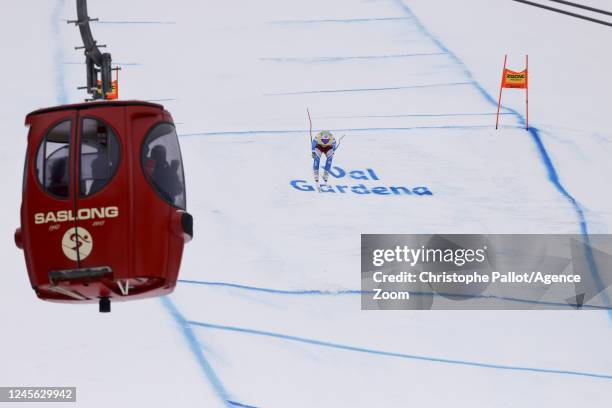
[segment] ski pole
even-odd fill
[[[335,150],[337,151],[339,149],[341,142],[346,135],[343,135],[339,138],[337,146]]]
[[[308,107],[307,110],[307,111],[309,122],[309,127],[310,141],[312,146],[312,139],[313,141],[312,134],[312,122],[311,118]]]

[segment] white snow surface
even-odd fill
[[[22,252],[15,248],[12,237],[18,221],[25,137],[24,114],[38,108],[83,100],[84,73],[78,30],[62,21],[76,17],[73,1],[23,1],[6,6],[0,32],[4,102],[0,114],[5,137],[0,140],[4,195],[1,242],[5,267],[1,300],[0,386],[77,386],[78,407],[212,407],[361,407],[452,406],[603,407],[612,399],[612,322],[606,312],[538,311],[361,311],[359,296],[334,292],[360,289],[360,235],[364,233],[581,233],[578,211],[550,179],[551,170],[535,142],[539,136],[559,181],[583,210],[589,233],[611,233],[612,126],[609,119],[611,29],[505,0],[421,0],[201,1],[89,0],[90,15],[103,21],[92,25],[95,36],[122,66],[120,90],[122,99],[161,100],[177,123],[186,171],[188,208],[195,218],[195,237],[185,250],[179,285],[170,297],[114,304],[112,314],[98,314],[95,306],[53,304],[37,300],[29,285]],[[373,169],[380,179],[362,181],[367,186],[427,187],[434,195],[366,195],[299,191],[290,185],[291,180],[312,180],[306,107],[312,112],[314,127],[346,135],[333,163],[345,170]],[[524,129],[524,92],[505,89],[500,130],[495,130],[495,114],[503,57],[507,52],[511,69],[521,70],[526,52],[530,58],[530,132]],[[333,185],[360,184],[346,177],[330,180]],[[325,294],[295,294],[310,290],[330,291]],[[592,6],[609,7],[606,1],[589,1]]]

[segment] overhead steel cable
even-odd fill
[[[549,1],[562,4],[569,6],[578,8],[605,15],[612,16],[612,12],[607,11],[600,9],[577,3],[567,1],[563,0],[547,0]]]
[[[588,21],[607,26],[612,27],[612,22],[610,22],[593,18],[583,15],[571,12],[561,9],[548,6],[530,1],[524,0],[511,0],[513,1],[525,4],[555,12],[563,14]],[[587,7],[586,5],[581,8]],[[556,1],[561,2],[560,0]]]

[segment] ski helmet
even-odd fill
[[[333,140],[333,136],[331,132],[327,130],[322,130],[322,131],[318,133],[317,138],[318,143],[319,143],[326,146],[330,144],[331,144],[332,140]]]

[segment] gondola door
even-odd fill
[[[74,164],[75,174],[73,185],[77,226],[74,237],[77,241],[78,250],[76,254],[80,269],[88,276],[96,277],[96,284],[83,286],[80,291],[87,292],[88,298],[117,297],[128,294],[129,258],[129,229],[131,214],[130,148],[125,138],[125,107],[100,107],[80,110],[77,115],[77,133]]]
[[[23,185],[24,189],[21,213],[21,227],[16,235],[19,247],[23,247],[31,282],[39,297],[60,300],[70,299],[72,296],[56,289],[50,282],[50,271],[71,270],[78,267],[78,261],[72,256],[72,246],[67,243],[69,231],[74,229],[74,192],[71,187],[74,171],[74,142],[76,134],[76,110],[64,110],[43,114],[28,116],[25,121],[30,127],[28,138],[28,152],[26,158]]]

